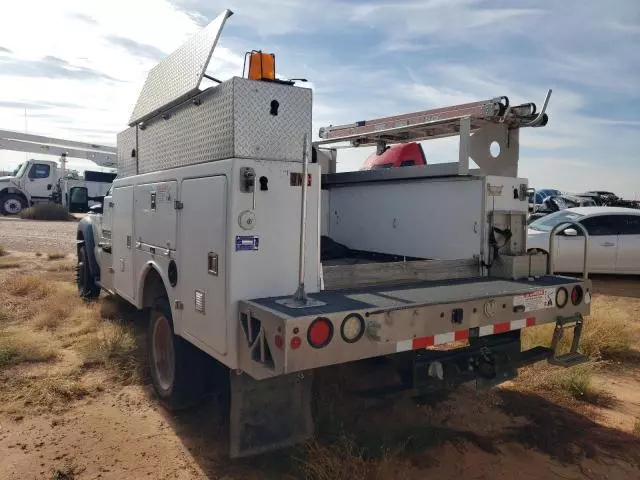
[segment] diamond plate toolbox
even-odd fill
[[[125,177],[137,174],[137,142],[136,135],[137,127],[131,127],[121,132],[117,136],[117,168],[119,177]]]
[[[309,89],[274,83],[256,81],[235,77],[228,81],[206,90],[190,100],[148,121],[138,132],[138,170],[140,174],[171,168],[230,158],[245,158],[302,162],[305,132],[311,139],[312,93]]]

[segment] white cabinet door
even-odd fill
[[[133,223],[134,186],[120,187],[113,189],[112,200],[113,205],[112,212],[113,229],[112,234],[112,249],[113,267],[115,271],[115,278],[114,285],[116,292],[125,298],[132,300],[135,294],[133,276],[133,252],[134,244],[132,227]]]
[[[619,228],[618,245],[616,267],[616,271],[620,273],[635,274],[640,274],[640,215],[619,215]]]
[[[179,253],[179,273],[180,297],[184,305],[181,323],[178,329],[186,338],[191,337],[221,354],[227,354],[226,281],[226,188],[226,176],[213,176],[182,181],[180,192],[183,208],[180,212],[178,249]]]

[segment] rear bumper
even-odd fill
[[[323,292],[309,296],[324,303],[319,306],[296,309],[281,307],[277,298],[240,302],[239,367],[254,379],[260,379],[365,359],[427,350],[449,342],[464,341],[473,344],[487,338],[520,330],[530,326],[556,322],[558,316],[589,315],[591,282],[568,277],[541,277],[535,281],[509,281],[502,279],[469,279],[450,282],[425,282],[408,286],[388,286],[349,291]],[[327,319],[334,326],[331,340],[323,348],[313,348],[308,341],[307,334],[310,324],[319,317]],[[352,343],[347,343],[341,333],[346,317],[355,315],[361,316],[366,331],[360,339]],[[563,287],[569,293],[576,284],[584,291],[583,299],[575,306],[570,300],[562,306],[556,304],[556,292]]]

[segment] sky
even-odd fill
[[[223,80],[242,73],[244,52],[256,49],[275,53],[278,75],[289,78],[306,77],[314,95],[313,118],[314,137],[319,127],[509,95],[511,103],[542,102],[548,88],[553,89],[547,127],[522,130],[519,175],[529,179],[530,186],[570,191],[611,190],[626,198],[640,198],[640,2],[636,0],[408,0],[390,1],[322,0],[111,0],[107,2],[71,0],[21,0],[0,11],[0,128],[115,146],[117,132],[124,130],[148,70],[226,8],[233,10],[207,72]],[[456,138],[423,143],[429,164],[458,160]],[[370,151],[355,149],[339,162],[339,170],[357,170]],[[0,170],[14,167],[26,158],[24,153],[0,151]],[[70,168],[92,168],[90,163],[71,160]]]

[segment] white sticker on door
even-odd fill
[[[553,308],[555,305],[555,288],[545,288],[522,295],[514,296],[514,307],[523,306],[525,312],[549,308]]]

